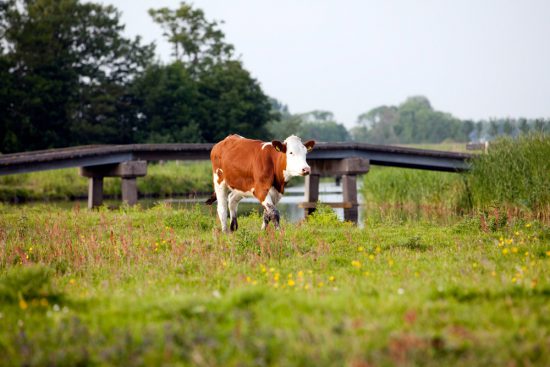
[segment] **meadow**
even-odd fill
[[[210,366],[386,366],[495,365],[550,366],[550,215],[548,140],[532,137],[514,142],[504,141],[492,148],[494,153],[481,157],[471,174],[461,175],[377,167],[364,177],[362,192],[368,205],[366,220],[362,227],[340,222],[330,208],[321,206],[314,215],[299,223],[282,222],[282,231],[260,231],[261,215],[257,212],[239,219],[239,230],[231,234],[220,233],[214,208],[201,205],[181,210],[162,203],[148,209],[123,206],[117,209],[84,210],[77,203],[69,210],[41,204],[29,206],[0,205],[0,366],[85,365],[110,366],[187,365]],[[529,172],[530,178],[523,179],[521,173]]]
[[[175,210],[167,206],[96,211],[4,206],[0,207],[0,303],[0,366],[146,365],[335,365],[548,365],[550,361],[550,241],[550,229],[537,221],[518,220],[492,230],[484,227],[479,217],[467,217],[448,225],[417,221],[378,221],[362,229],[339,221],[328,207],[301,223],[283,223],[282,231],[259,231],[261,219],[257,213],[241,219],[239,232],[229,235],[219,232],[213,211],[198,206],[191,210]]]

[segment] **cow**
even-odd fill
[[[238,230],[237,213],[238,202],[245,197],[256,197],[264,208],[262,229],[266,229],[271,220],[274,226],[278,230],[280,216],[276,206],[284,192],[285,185],[293,176],[308,176],[312,171],[306,160],[306,153],[312,151],[316,141],[310,140],[303,144],[299,137],[292,135],[282,142],[278,140],[266,142],[244,138],[238,135],[230,135],[223,140],[214,145],[211,152],[214,192],[211,197],[206,203],[210,205],[218,200],[217,212],[221,223],[222,231],[227,232],[227,211],[229,207],[230,223],[230,231]]]

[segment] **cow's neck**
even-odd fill
[[[285,181],[285,176],[284,172],[286,169],[286,153],[279,153],[275,155],[274,163],[275,169],[275,176],[274,185],[275,189],[281,193],[284,193]]]

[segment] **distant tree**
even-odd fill
[[[316,121],[314,122],[303,122],[300,127],[298,135],[304,139],[313,139],[319,141],[334,142],[351,140],[348,132],[344,125],[341,124],[334,121]]]

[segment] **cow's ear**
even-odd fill
[[[273,140],[272,143],[273,147],[278,151],[284,153],[286,153],[286,144],[282,142],[277,140]]]
[[[315,141],[314,140],[310,140],[308,141],[303,145],[306,147],[308,152],[312,151],[315,144]]]

